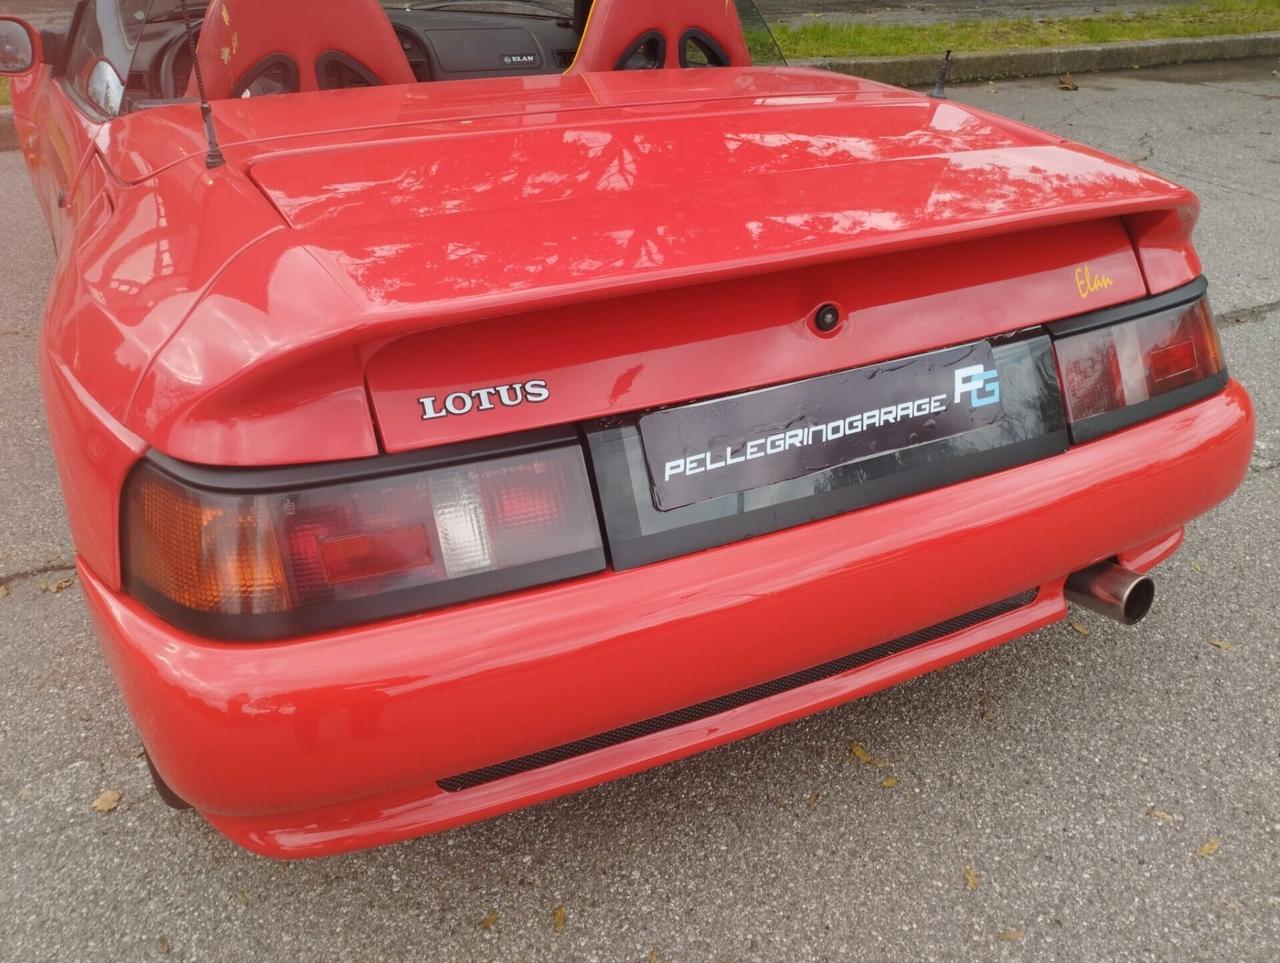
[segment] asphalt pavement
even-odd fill
[[[1280,951],[1280,405],[1280,65],[1270,60],[1085,76],[1072,94],[1046,79],[955,89],[956,96],[1141,162],[1198,190],[1205,204],[1198,235],[1231,369],[1252,390],[1260,415],[1259,450],[1237,496],[1190,527],[1183,552],[1159,569],[1156,610],[1140,627],[1125,629],[1086,613],[925,678],[701,756],[481,824],[362,854],[287,865],[249,856],[218,836],[196,814],[170,812],[151,791],[139,743],[100,654],[76,583],[66,581],[71,550],[41,414],[35,364],[37,329],[54,260],[17,153],[0,153],[0,483],[5,523],[0,530],[0,866],[0,960],[483,960],[716,961],[905,960],[1278,960]],[[123,793],[117,809],[100,815],[90,805],[107,788]],[[887,765],[878,769],[849,755],[854,740]]]

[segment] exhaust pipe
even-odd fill
[[[1149,577],[1139,574],[1113,562],[1102,562],[1073,574],[1066,580],[1065,593],[1068,599],[1087,608],[1127,625],[1133,625],[1142,620],[1150,610],[1155,594],[1154,582]]]

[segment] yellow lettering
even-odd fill
[[[1114,284],[1114,280],[1108,276],[1100,274],[1094,275],[1089,267],[1085,265],[1076,269],[1074,276],[1079,295],[1083,299],[1096,292],[1110,288]]]

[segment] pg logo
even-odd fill
[[[970,406],[975,408],[983,407],[1000,402],[999,371],[987,369],[982,364],[958,369],[954,373],[955,382],[954,403],[960,403],[964,395],[968,395]]]

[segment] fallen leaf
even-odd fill
[[[157,943],[160,954],[169,954],[172,950],[172,945],[168,938],[162,935],[158,939]]]
[[[235,895],[235,899],[238,904],[243,907],[247,907],[250,901],[250,897],[247,891],[243,890],[238,890]]]
[[[483,930],[488,930],[498,923],[499,917],[496,909],[492,909],[479,921],[479,925]]]
[[[882,788],[889,789],[894,788],[897,784],[898,780],[892,775],[887,775],[882,779],[880,784]]]
[[[1199,848],[1198,853],[1201,857],[1207,858],[1213,856],[1218,850],[1221,844],[1221,840],[1215,837],[1208,840]]]
[[[1164,822],[1169,822],[1173,821],[1175,817],[1170,813],[1152,806],[1146,810],[1146,815]]]
[[[1071,626],[1076,632],[1082,636],[1090,636],[1090,631],[1088,627],[1079,621],[1072,621]]]
[[[119,790],[110,789],[102,791],[91,805],[91,809],[96,812],[105,814],[110,812],[117,808],[122,798],[122,794]]]
[[[983,721],[991,720],[992,716],[991,704],[989,695],[985,689],[980,689],[978,697],[979,717]]]
[[[815,808],[821,795],[821,790],[814,789],[807,799],[807,806],[810,808]]]
[[[0,598],[9,597],[10,592],[6,584],[0,583]]]
[[[1198,573],[1203,573],[1203,568],[1199,562],[1194,562],[1192,568]]]
[[[563,932],[566,926],[567,918],[567,911],[565,906],[559,905],[553,911],[553,926],[554,932],[559,933]]]
[[[19,791],[18,796],[19,800],[23,801],[27,801],[33,798],[33,792],[29,786],[25,786]]]
[[[1079,90],[1079,86],[1074,80],[1069,72],[1063,74],[1058,81],[1058,88],[1065,91],[1075,91]]]
[[[850,754],[866,765],[876,768],[885,768],[889,763],[885,760],[876,758],[862,745],[855,741],[851,741],[849,747]]]
[[[1012,942],[1022,941],[1023,937],[1023,932],[1015,928],[1002,931],[998,934],[998,938],[1003,941]]]
[[[70,587],[74,582],[74,577],[69,576],[50,583],[45,583],[41,585],[41,591],[49,593],[59,593]]]
[[[965,866],[963,870],[963,877],[966,885],[969,890],[974,891],[979,887],[981,880],[981,876],[970,866]]]
[[[1208,640],[1208,644],[1224,651],[1235,651],[1238,647],[1231,643],[1220,640],[1213,639]]]

